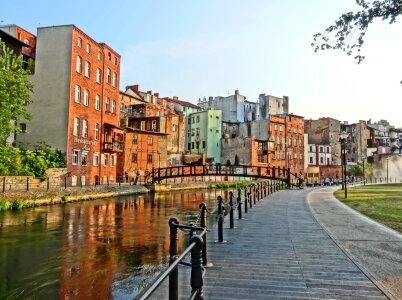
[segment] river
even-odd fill
[[[173,216],[177,217],[181,223],[189,223],[195,220],[199,212],[199,204],[204,201],[210,209],[216,208],[216,197],[221,194],[226,200],[228,191],[206,190],[136,195],[60,205],[46,206],[18,211],[0,212],[0,299],[132,299],[167,263],[169,244],[169,234],[168,219]],[[211,217],[207,220],[210,228],[215,221],[215,217]],[[179,237],[179,252],[185,239]]]

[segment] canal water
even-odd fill
[[[168,219],[173,216],[177,217],[180,223],[190,223],[196,220],[199,212],[199,204],[204,201],[212,211],[216,206],[218,194],[228,200],[228,191],[210,190],[198,190],[153,194],[135,195],[84,202],[34,208],[0,213],[0,299],[131,299],[166,266],[169,246],[169,234]],[[179,244],[179,252],[187,241],[180,233]],[[216,221],[216,216],[210,216],[207,221],[210,229]]]

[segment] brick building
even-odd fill
[[[114,182],[116,178],[117,153],[123,151],[123,145],[124,137],[123,132],[119,127],[119,95],[120,55],[106,44],[97,42],[74,25],[64,25],[38,28],[36,43],[36,54],[35,73],[32,77],[34,87],[33,102],[28,108],[33,117],[27,125],[27,132],[18,136],[18,141],[32,144],[43,141],[54,147],[66,152],[67,165],[69,184],[74,185],[80,184],[84,185],[99,182]]]
[[[272,160],[270,163],[272,167],[286,168],[290,168],[291,173],[304,173],[304,117],[291,114],[286,116],[276,115],[270,115],[270,141],[273,142],[273,151]]]

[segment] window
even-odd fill
[[[108,55],[108,59],[110,62],[111,58],[111,53],[109,51]]]
[[[137,154],[135,153],[133,153],[131,159],[132,163],[137,163]]]
[[[88,136],[88,121],[86,120],[81,121],[83,122],[82,127],[82,137],[87,138]]]
[[[199,123],[200,121],[200,116],[196,116],[196,122]]]
[[[206,141],[202,141],[202,148],[204,148],[205,150],[206,146]]]
[[[101,69],[97,68],[96,73],[96,81],[97,83],[101,83]]]
[[[191,130],[189,129],[187,129],[187,137],[191,137]]]
[[[124,103],[121,103],[120,106],[120,112],[124,112],[125,110],[125,108]]]
[[[19,123],[19,125],[21,133],[27,132],[26,131],[26,123]]]
[[[87,44],[86,47],[86,52],[89,53],[91,52],[91,48],[90,44]]]
[[[177,126],[178,125],[174,124],[173,125],[172,131],[175,132],[177,131]]]
[[[147,139],[147,144],[149,145],[153,145],[153,137],[149,136]]]
[[[115,87],[117,86],[117,73],[113,72],[112,86]]]
[[[132,144],[138,144],[138,135],[133,135]]]
[[[196,128],[196,136],[199,136],[200,134],[200,128]]]
[[[324,162],[324,161],[323,157],[320,157],[320,163],[323,164]]]
[[[97,55],[98,60],[101,60],[102,56],[101,52],[99,51]]]
[[[310,164],[313,164],[313,157],[310,157],[309,160],[310,160]]]
[[[89,92],[86,88],[84,91],[84,101],[83,103],[85,106],[89,106]]]
[[[81,87],[77,85],[75,87],[75,101],[76,103],[80,103],[81,97]]]
[[[330,147],[327,147],[327,153],[330,153]]]
[[[108,154],[102,154],[103,156],[103,166],[108,166]]]
[[[111,155],[110,164],[111,167],[115,166],[115,160],[116,162],[115,155]]]
[[[191,136],[194,136],[195,134],[195,128],[192,128],[191,131]]]
[[[110,99],[107,97],[106,96],[105,105],[106,112],[110,112]]]
[[[116,111],[116,104],[115,100],[112,100],[112,113],[115,113]]]
[[[151,126],[151,130],[154,131],[156,130],[156,126],[157,124],[156,120],[152,120]]]
[[[194,149],[194,142],[191,143],[191,148]]]
[[[73,150],[72,157],[72,165],[78,165],[79,151],[77,150]]]
[[[107,68],[106,79],[106,81],[109,85],[111,82],[111,72],[109,68]]]
[[[78,47],[82,48],[82,40],[79,36],[77,42]]]
[[[145,130],[145,121],[141,121],[140,124],[140,128],[141,130]]]
[[[117,64],[117,57],[114,57],[114,64]]]
[[[274,126],[274,130],[278,131],[276,130],[278,130],[278,125],[276,123]]]
[[[95,100],[95,108],[96,110],[100,110],[100,96],[98,95],[96,95]]]
[[[87,61],[85,61],[85,76],[89,78],[90,76],[90,63]]]
[[[88,154],[87,152],[83,152],[81,156],[81,165],[83,166],[87,166],[88,164]]]
[[[187,149],[190,150],[191,150],[191,143],[188,143]]]
[[[77,56],[76,63],[76,70],[78,73],[82,73],[82,58],[79,56]]]
[[[152,154],[148,154],[147,157],[147,163],[152,163],[153,159],[153,155]]]
[[[330,165],[330,160],[331,159],[327,158],[327,165]]]
[[[279,126],[279,131],[282,131],[282,125]]]
[[[78,118],[74,118],[73,133],[74,136],[78,136],[79,134],[80,123],[80,119]]]
[[[94,135],[94,139],[97,140],[99,139],[99,124],[97,123],[95,123]]]
[[[94,153],[93,156],[93,164],[94,166],[98,166],[99,162],[99,153]]]
[[[319,148],[319,152],[321,153],[325,152],[323,150],[323,147],[321,145]]]

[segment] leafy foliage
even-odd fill
[[[402,0],[380,0],[371,2],[364,0],[356,0],[356,2],[362,9],[357,12],[348,12],[341,15],[334,25],[329,26],[323,33],[318,33],[314,35],[314,41],[311,45],[314,47],[314,51],[334,49],[344,51],[348,55],[354,54],[358,64],[362,62],[365,58],[361,53],[361,49],[364,43],[364,38],[370,24],[376,19],[388,20],[390,24],[396,23],[396,18],[402,14]]]
[[[66,166],[65,156],[61,151],[43,143],[38,144],[34,146],[34,150],[30,150],[23,148],[17,148],[9,147],[0,143],[0,175],[7,176],[17,176],[28,175],[45,178],[47,168],[60,168]]]
[[[29,114],[26,109],[26,107],[31,101],[30,95],[33,90],[33,85],[28,78],[29,72],[22,68],[22,55],[17,55],[11,50],[5,47],[4,42],[0,41],[0,143],[5,144],[7,139],[11,134],[19,132],[19,128],[14,126],[14,122],[23,119],[29,119]]]

